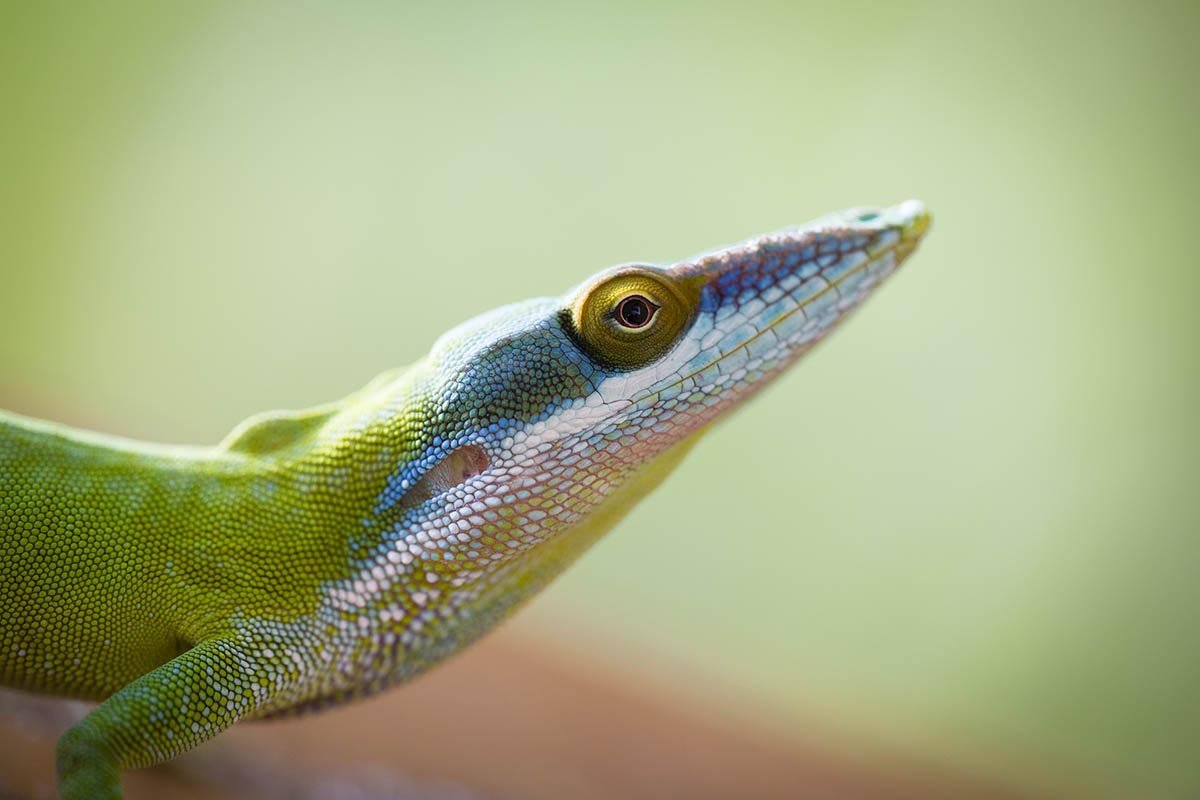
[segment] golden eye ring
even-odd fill
[[[638,369],[656,361],[668,352],[693,319],[699,299],[699,282],[679,281],[666,271],[655,267],[637,265],[623,267],[599,277],[576,292],[564,314],[567,329],[586,353],[603,366],[624,370]]]

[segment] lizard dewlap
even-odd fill
[[[59,739],[59,793],[68,800],[120,798],[119,770],[168,760],[242,719],[286,714],[368,695],[413,676],[481,635],[560,572],[670,472],[709,423],[753,394],[829,333],[914,251],[930,220],[921,203],[910,201],[891,208],[848,211],[666,266],[627,265],[602,273],[563,297],[518,302],[471,321],[439,338],[426,358],[407,370],[389,372],[338,403],[306,411],[267,413],[246,421],[214,448],[151,446],[0,413],[0,682],[9,687],[103,702]]]

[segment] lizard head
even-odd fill
[[[630,264],[602,272],[559,299],[538,299],[506,307],[464,324],[439,339],[418,373],[420,385],[402,423],[419,438],[408,457],[389,477],[374,512],[381,538],[365,567],[406,574],[409,604],[414,580],[429,610],[410,609],[395,616],[428,618],[420,636],[458,641],[462,636],[435,636],[432,630],[461,615],[475,615],[475,629],[550,578],[668,473],[700,431],[768,383],[828,334],[903,262],[926,232],[930,218],[921,203],[910,201],[892,208],[850,210],[666,266]]]

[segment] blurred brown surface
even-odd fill
[[[843,742],[827,747],[783,738],[699,706],[664,697],[647,686],[621,685],[595,669],[546,649],[531,639],[503,630],[411,685],[347,707],[291,720],[242,724],[171,766],[125,773],[129,800],[157,798],[529,798],[535,800],[555,798],[839,798],[869,800],[909,798],[1013,798],[1030,796],[928,764],[912,763],[891,754],[850,748]],[[9,693],[0,707],[0,796],[51,797],[54,735],[81,709]]]

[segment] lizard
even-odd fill
[[[302,411],[272,411],[246,419],[215,447],[146,444],[0,411],[0,685],[100,703],[59,737],[56,752],[58,791],[64,800],[120,799],[120,771],[168,761],[243,719],[273,718],[367,696],[410,679],[479,637],[548,583],[666,477],[713,422],[744,403],[833,330],[909,256],[930,226],[930,215],[918,200],[890,207],[853,209],[664,266],[633,262],[602,271],[563,296],[517,302],[468,321],[439,338],[427,356],[408,369],[388,371],[341,401]]]

